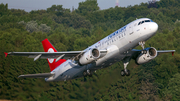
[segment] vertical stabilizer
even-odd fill
[[[52,52],[57,52],[57,51],[54,47],[49,41],[48,39],[44,39],[42,42],[43,47],[45,52],[54,53]],[[60,59],[60,60],[56,62],[56,59],[54,59],[48,58],[47,60],[50,67],[51,72],[52,71],[61,64],[67,60],[64,59]]]

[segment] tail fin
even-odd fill
[[[6,58],[8,54],[8,53],[4,52],[5,56]]]
[[[48,39],[44,39],[42,42],[43,47],[45,52],[54,53],[52,52],[57,52],[57,51],[54,47],[49,41]],[[56,59],[52,59],[48,58],[47,60],[50,67],[51,72],[52,71],[61,64],[67,60],[64,59],[60,59],[60,60],[56,62]]]

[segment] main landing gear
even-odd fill
[[[93,73],[91,70],[86,70],[88,71],[84,71],[83,74],[84,77],[89,76],[91,77]]]
[[[126,69],[126,68],[129,63],[130,62],[126,62],[125,64],[124,62],[124,70],[121,71],[121,76],[126,76],[124,75],[129,76],[130,74],[130,70]]]
[[[131,57],[126,57],[123,61],[124,66],[124,70],[121,71],[121,76],[126,76],[124,75],[129,76],[130,74],[130,70],[126,69],[128,64],[129,64],[129,62],[131,59]]]

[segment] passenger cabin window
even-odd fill
[[[154,22],[151,20],[146,20],[139,22],[138,25],[148,22]]]

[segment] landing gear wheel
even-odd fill
[[[121,76],[126,76],[124,75],[129,76],[130,74],[130,70],[126,70],[126,73],[123,69],[121,72]]]
[[[139,45],[143,48],[141,49],[144,49],[145,41],[141,41],[140,43],[139,41]]]
[[[141,52],[142,54],[146,54],[148,52],[146,50],[142,50]]]
[[[121,76],[125,76],[126,74],[124,70],[121,71]]]
[[[129,76],[130,75],[130,71],[128,69],[126,72],[126,76]]]
[[[92,77],[92,73],[94,73],[90,70],[87,70],[87,75],[90,77]]]
[[[83,75],[84,77],[88,77],[86,76],[92,77],[93,72],[89,70],[85,71],[84,70]]]
[[[87,72],[85,70],[83,73],[84,78],[85,77],[87,76]]]

